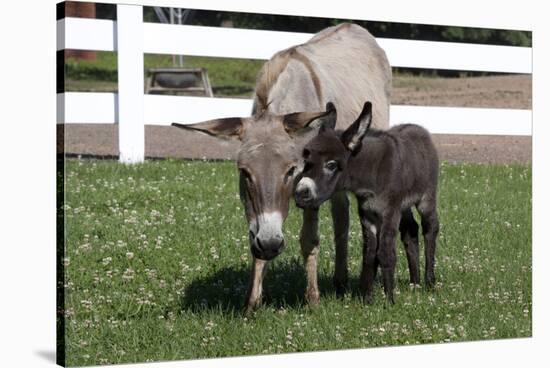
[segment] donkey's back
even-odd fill
[[[375,39],[366,29],[352,23],[344,23],[337,26],[330,27],[318,33],[307,42],[279,52],[266,62],[259,74],[256,87],[255,110],[268,110],[275,114],[284,114],[299,111],[323,111],[327,102],[331,101],[338,111],[337,129],[345,129],[361,111],[365,100],[373,101],[373,126],[380,129],[387,129],[389,125],[389,110],[391,87],[391,69],[384,51],[380,48]]]

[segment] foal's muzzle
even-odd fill
[[[313,196],[310,189],[306,187],[303,187],[298,190],[295,191],[295,200],[297,205],[302,208],[308,206],[313,200]]]
[[[317,189],[314,181],[310,178],[304,177],[298,183],[295,190],[294,195],[295,200],[298,207],[303,208],[308,208],[315,207]]]

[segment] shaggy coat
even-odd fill
[[[369,129],[373,119],[371,103],[367,101],[359,118],[344,132],[334,130],[336,112],[329,103],[326,109],[333,109],[333,118],[326,120],[318,135],[305,146],[303,153],[305,165],[302,177],[297,186],[295,194],[297,205],[306,208],[315,208],[338,192],[353,192],[357,197],[364,241],[363,268],[361,278],[361,287],[368,302],[372,300],[373,284],[377,267],[381,266],[384,289],[389,300],[393,302],[395,255],[395,239],[399,229],[406,249],[412,283],[418,283],[418,226],[412,215],[411,207],[416,207],[421,217],[424,237],[426,262],[425,279],[427,286],[432,287],[435,281],[434,268],[436,239],[439,228],[436,204],[439,165],[437,152],[428,132],[420,126],[409,124],[396,126],[386,131]]]
[[[366,29],[352,23],[343,23],[339,25],[327,28],[317,34],[306,43],[279,52],[263,65],[257,80],[253,113],[268,111],[272,114],[280,115],[301,111],[322,111],[330,100],[339,112],[336,129],[345,129],[361,111],[364,101],[373,101],[374,128],[385,129],[389,128],[389,112],[392,77],[391,69],[385,53],[378,45],[375,39]]]
[[[344,130],[361,110],[363,101],[368,100],[375,102],[376,127],[383,129],[388,128],[391,81],[391,68],[384,52],[370,33],[358,25],[344,23],[327,29],[316,34],[307,42],[276,53],[262,68],[258,75],[254,98],[252,116],[223,118],[189,125],[172,124],[180,128],[195,130],[219,137],[232,137],[241,140],[237,161],[241,198],[248,223],[250,247],[253,258],[248,292],[245,305],[246,314],[250,312],[260,304],[262,292],[262,282],[267,262],[280,254],[285,246],[282,228],[287,215],[297,177],[301,171],[301,153],[304,143],[315,133],[315,129],[326,114],[325,104],[331,100],[341,112],[336,126]],[[303,257],[307,285],[305,294],[309,305],[319,304],[319,293],[317,280],[317,256],[319,252],[318,210],[308,209],[303,212],[303,223],[300,235],[301,252]],[[347,246],[349,215],[348,198],[337,193],[331,200],[336,256],[334,282],[339,292],[343,291],[347,282]]]

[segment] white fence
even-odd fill
[[[253,101],[245,99],[152,95],[144,95],[144,78],[143,53],[175,54],[254,59],[269,59],[276,51],[307,41],[312,34],[287,32],[143,23],[143,10],[141,5],[117,5],[117,21],[76,18],[65,18],[57,21],[57,50],[76,49],[116,51],[118,55],[118,93],[65,92],[57,95],[58,112],[57,123],[111,123],[119,125],[119,143],[120,161],[128,163],[141,162],[144,158],[144,124],[168,125],[174,122],[192,123],[212,118],[234,116],[249,116]],[[392,66],[437,69],[466,70],[531,74],[531,48],[427,41],[403,40],[378,38],[378,42],[385,51]],[[531,110],[413,106],[391,105],[390,117],[392,125],[408,122],[423,125],[433,133],[458,134],[531,135]]]

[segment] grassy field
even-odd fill
[[[285,225],[286,251],[270,265],[265,281],[264,304],[251,319],[240,315],[248,280],[249,248],[243,210],[238,197],[236,171],[234,162],[176,161],[149,161],[141,165],[126,166],[110,161],[88,161],[66,160],[66,249],[64,261],[66,275],[66,353],[68,366],[214,357],[475,340],[531,336],[531,166],[451,165],[443,162],[441,169],[440,202],[441,234],[436,256],[437,287],[434,292],[409,287],[405,255],[399,242],[398,253],[396,306],[385,308],[380,287],[373,306],[364,306],[357,295],[360,261],[360,230],[355,209],[352,218],[350,241],[350,292],[342,299],[338,299],[331,284],[334,253],[328,210],[323,206],[321,214],[321,249],[319,265],[321,304],[318,309],[309,310],[302,299],[305,283],[298,242],[300,211],[293,207]]]
[[[253,90],[256,80],[256,76],[264,61],[258,60],[201,57],[197,56],[184,56],[184,64],[186,68],[202,67],[207,69],[212,87],[216,96],[236,96],[249,97]],[[65,86],[68,91],[116,91],[118,87],[117,82],[117,54],[112,52],[96,52],[96,61],[87,61],[70,58],[66,60],[65,79]],[[145,71],[152,68],[172,67],[172,55],[144,54],[144,65]]]

